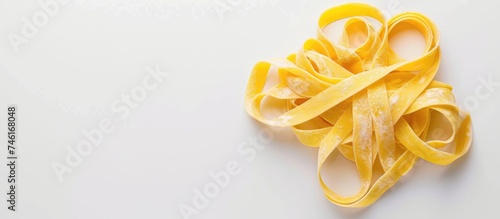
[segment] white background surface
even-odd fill
[[[208,172],[224,170],[226,164],[234,160],[240,164],[241,173],[231,178],[230,182],[195,218],[469,218],[481,215],[486,218],[498,218],[500,214],[497,209],[500,183],[498,135],[500,88],[496,87],[488,97],[478,101],[478,107],[470,108],[474,127],[474,140],[469,154],[451,165],[444,167],[419,161],[413,171],[371,206],[363,209],[347,209],[335,206],[324,197],[316,176],[316,150],[302,146],[289,130],[275,132],[271,141],[248,162],[249,155],[238,152],[237,146],[256,136],[266,127],[252,120],[243,110],[243,94],[252,65],[259,60],[285,56],[296,51],[308,37],[314,37],[318,17],[326,8],[349,1],[258,1],[244,0],[221,17],[213,11],[213,1],[120,1],[76,0],[67,4],[16,53],[7,37],[9,33],[21,33],[23,16],[29,18],[41,10],[36,1],[13,1],[1,0],[0,5],[0,94],[1,120],[5,121],[7,104],[18,104],[19,135],[18,204],[16,213],[8,212],[6,204],[0,205],[0,218],[182,218],[178,208],[180,204],[192,205],[195,189],[200,189],[212,181]],[[475,90],[481,86],[480,79],[491,75],[494,81],[500,81],[497,65],[500,33],[495,23],[500,17],[491,1],[381,1],[365,1],[391,14],[394,9],[417,11],[429,16],[439,27],[441,34],[442,62],[437,78],[453,85],[458,104],[463,105],[467,99],[475,98]],[[88,156],[59,182],[51,165],[55,162],[64,163],[68,147],[73,148],[84,139],[82,131],[96,128],[102,118],[113,118],[115,128]],[[148,93],[147,99],[139,103],[124,122],[111,112],[113,102],[131,91],[147,75],[145,67],[158,66],[169,74],[159,86]],[[7,187],[6,144],[2,144],[0,152],[0,201],[5,203]],[[155,3],[173,12],[158,12],[145,3]],[[0,126],[0,133],[7,133],[5,124]],[[6,134],[0,134],[1,142],[6,142]]]

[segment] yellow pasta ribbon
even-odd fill
[[[245,95],[245,108],[248,114],[257,120],[268,125],[282,127],[291,127],[298,138],[305,145],[318,148],[318,175],[320,184],[328,200],[338,205],[348,207],[361,207],[370,205],[399,180],[401,176],[409,172],[419,157],[434,164],[447,165],[464,155],[469,149],[472,137],[470,115],[457,107],[450,85],[434,80],[440,64],[439,34],[435,25],[424,15],[412,12],[402,13],[387,21],[379,10],[367,4],[354,3],[341,5],[329,9],[320,15],[317,38],[307,40],[299,51],[282,60],[263,61],[256,64],[251,73]],[[355,163],[361,183],[360,191],[351,196],[342,196],[330,189],[323,180],[321,171],[324,163],[336,151]],[[395,27],[404,23],[412,25],[422,33],[425,39],[425,52],[420,56],[412,60],[406,60],[397,55],[391,48],[388,41],[389,35],[399,31]],[[429,139],[429,128],[437,112],[449,121],[452,133],[448,140]],[[342,37],[338,43],[332,43],[322,29],[332,23],[346,18]],[[261,110],[262,101],[267,96],[273,105],[286,107],[286,112],[274,118],[266,118]],[[363,30],[367,37],[363,44],[354,49],[349,47],[349,34],[356,30]],[[278,70],[279,83],[264,91],[271,65]],[[454,141],[456,150],[452,153],[440,149]],[[372,18],[380,23],[381,27],[377,29],[366,18]],[[375,174],[378,170],[382,174]]]

